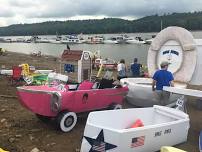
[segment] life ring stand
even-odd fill
[[[163,45],[168,41],[173,40],[179,43],[182,49],[183,53],[183,59],[180,68],[174,74],[175,81],[186,83],[188,83],[191,79],[195,69],[196,65],[197,56],[196,51],[196,45],[193,37],[191,33],[185,29],[180,27],[172,26],[166,28],[159,33],[158,34],[152,42],[152,43],[148,51],[147,63],[148,67],[149,76],[152,77],[154,73],[158,68],[157,63],[158,53]]]

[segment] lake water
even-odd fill
[[[138,58],[140,63],[145,64],[146,64],[147,54],[148,48],[149,50],[149,45],[143,44],[140,45],[136,44],[71,44],[73,45],[69,45],[72,50],[84,50],[94,52],[99,50],[100,54],[103,58],[111,58],[117,61],[118,61],[123,58],[124,59],[125,59],[127,64],[133,62],[134,56]],[[40,43],[0,43],[0,47],[12,52],[18,52],[28,54],[35,52],[41,51],[43,55],[44,54],[59,57],[63,51],[66,47],[66,45],[64,44],[60,44]],[[144,39],[146,38],[150,39],[152,35],[154,35],[157,33],[132,33],[126,35],[133,36],[140,36]],[[192,32],[193,36],[196,38],[202,38],[202,31],[197,31],[199,32]],[[112,36],[112,34],[99,34],[105,36],[103,37],[108,37]],[[90,36],[88,35],[84,35],[84,37]],[[113,35],[117,35],[118,34],[113,34]]]

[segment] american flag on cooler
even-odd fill
[[[92,146],[92,150],[94,151],[101,152],[105,152],[105,149],[106,143],[102,142],[97,144],[96,144]]]
[[[131,148],[138,147],[144,145],[145,136],[142,136],[133,138],[132,137]]]

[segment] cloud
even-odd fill
[[[37,6],[40,5],[40,1],[36,0],[35,1],[25,0],[7,0],[9,5],[12,7],[21,8],[27,8],[28,6],[28,8],[33,6]]]
[[[49,0],[48,4],[47,6],[47,1],[42,0],[40,6],[36,6],[38,7],[38,12],[33,13],[35,12],[28,13],[27,17],[48,18],[53,18],[58,17],[56,18],[72,17],[77,15],[82,16],[82,15],[91,16],[99,16],[97,15],[103,16],[101,15],[112,17],[123,17],[128,16],[141,17],[146,15],[159,14],[169,13],[176,12],[181,12],[198,11],[202,10],[202,1],[200,0],[196,0],[192,2],[191,2],[187,0],[146,0],[116,0],[116,2],[113,0],[101,0],[97,1],[93,0],[56,0],[58,1],[53,0]]]
[[[0,8],[1,12],[0,10],[0,17],[11,17],[15,15],[15,13],[9,10],[3,9]]]
[[[116,17],[125,18],[129,17],[134,19],[145,16],[156,14],[161,14],[177,12],[185,12],[202,11],[202,0],[195,0],[193,1],[187,0],[129,0],[71,0],[1,0],[0,11],[0,16],[3,20],[9,24],[24,22],[32,23],[34,21],[59,20],[64,20],[78,18],[82,19],[87,17],[91,18],[108,17]],[[21,21],[17,21],[18,18]]]
[[[7,7],[7,2],[3,0],[3,1],[0,2],[0,17],[11,17],[15,15],[14,11],[11,9],[10,11],[10,7]]]

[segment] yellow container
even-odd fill
[[[8,152],[10,151],[6,151],[1,148],[0,147],[0,152]]]
[[[186,152],[188,151],[181,150],[173,147],[165,146],[163,147],[161,147],[161,152]]]

